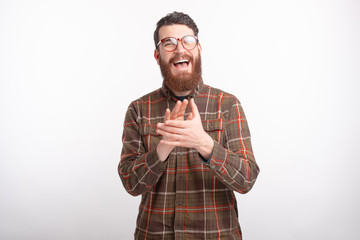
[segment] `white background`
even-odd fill
[[[203,50],[203,74],[205,83],[235,94],[241,101],[249,122],[255,156],[261,169],[258,180],[251,192],[245,195],[237,194],[241,225],[245,240],[279,239],[283,240],[360,239],[360,190],[359,186],[360,134],[360,1],[340,0],[206,1],[99,1],[66,0],[62,1],[19,1],[1,0],[0,7],[0,239],[68,240],[89,239],[132,239],[140,197],[133,197],[125,192],[117,173],[121,145],[122,125],[127,106],[133,100],[161,86],[162,81],[159,69],[153,57],[154,44],[152,37],[156,22],[167,13],[175,10],[187,12],[196,22],[200,30],[199,35]]]

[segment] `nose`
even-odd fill
[[[181,40],[182,39],[178,39],[178,43],[176,49],[173,51],[179,53],[183,53],[187,51],[183,46]]]

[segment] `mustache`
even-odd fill
[[[189,62],[193,62],[193,57],[190,55],[184,54],[180,54],[178,53],[169,59],[169,63],[172,63],[182,59],[188,60]]]

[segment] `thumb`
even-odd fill
[[[190,113],[187,118],[186,120],[192,120],[193,116],[193,113]]]

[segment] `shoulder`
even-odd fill
[[[217,88],[207,85],[204,84],[204,85],[200,93],[198,94],[202,94],[204,96],[211,98],[216,98],[220,100],[223,104],[228,105],[231,107],[231,105],[236,104],[240,104],[240,102],[236,96],[232,94]]]
[[[133,118],[137,118],[137,119],[145,117],[148,119],[153,118],[157,118],[158,116],[162,116],[165,112],[165,110],[168,105],[167,103],[167,99],[164,95],[161,88],[159,88],[138,98],[134,100],[128,105],[127,114],[132,114]]]

